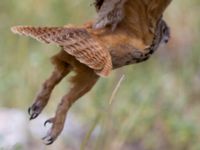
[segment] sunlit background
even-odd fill
[[[92,0],[23,0],[19,1],[15,0],[1,0],[0,3],[0,150],[76,150],[80,149],[84,150],[200,150],[200,10],[200,0],[174,0],[164,15],[166,20],[171,28],[172,38],[167,46],[161,46],[159,50],[147,61],[143,63],[126,67],[113,72],[109,78],[100,80],[89,94],[80,99],[71,109],[68,115],[65,128],[62,134],[53,145],[48,147],[43,145],[41,139],[45,134],[47,130],[43,125],[43,122],[54,115],[54,111],[62,96],[68,90],[69,86],[67,82],[63,81],[55,90],[48,105],[45,109],[40,117],[29,123],[27,109],[32,103],[35,95],[41,84],[49,75],[53,68],[49,60],[52,55],[58,52],[58,48],[55,46],[42,44],[32,39],[15,35],[10,32],[10,27],[14,25],[36,25],[61,26],[69,23],[80,24],[95,17],[95,12],[92,6]],[[125,77],[118,91],[113,100],[112,105],[109,105],[109,101],[116,84],[124,73]]]

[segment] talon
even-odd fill
[[[44,122],[44,124],[45,128],[48,123],[52,124],[52,125],[49,130],[46,136],[42,138],[42,139],[46,145],[49,145],[53,143],[57,138],[60,134],[63,128],[64,124],[64,119],[63,122],[60,122],[59,120],[55,120],[59,118],[53,117],[49,119]]]
[[[34,114],[33,113],[29,119],[32,120],[36,118],[39,114],[35,114],[37,113]]]
[[[28,114],[31,115],[31,107],[29,107],[28,110]]]
[[[52,138],[50,141],[49,139],[49,143],[46,143],[46,145],[50,145],[54,142]]]
[[[43,137],[42,139],[44,142],[44,144],[49,145],[51,145],[55,140],[56,139],[52,137],[47,135],[48,136]]]
[[[53,123],[53,118],[49,119],[44,122],[44,123],[45,128],[48,123],[50,124]]]
[[[31,107],[28,108],[28,113],[30,116],[30,120],[32,120],[38,117],[41,112],[43,107],[42,106],[40,102],[38,102],[34,103]]]

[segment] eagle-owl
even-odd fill
[[[67,75],[73,70],[77,74],[70,79],[72,86],[68,93],[64,96],[57,108],[56,114],[53,118],[46,120],[45,125],[52,122],[52,126],[48,134],[43,139],[47,145],[52,144],[61,132],[63,128],[68,110],[75,101],[86,93],[92,88],[99,78],[108,76],[112,69],[114,69],[128,65],[141,62],[147,60],[154,51],[158,48],[159,44],[163,42],[167,43],[170,36],[170,30],[166,23],[162,18],[162,15],[169,4],[172,0],[95,0],[94,5],[97,12],[97,19],[80,26],[67,25],[63,27],[42,27],[20,26],[12,27],[12,31],[15,33],[31,37],[48,44],[52,43],[61,47],[61,51],[56,55],[52,57],[52,61],[55,66],[53,73],[43,84],[41,89],[37,95],[33,104],[28,110],[31,119],[35,119],[42,111],[47,104],[54,87]]]

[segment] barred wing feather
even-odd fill
[[[11,29],[14,33],[22,35],[29,36],[41,42],[47,43],[48,44],[52,43],[63,47],[65,51],[76,58],[77,60],[91,68],[94,69],[97,74],[101,76],[108,76],[108,75],[112,69],[112,66],[111,57],[107,49],[105,49],[88,33],[86,29],[81,28],[65,27],[41,27],[19,26],[15,26],[17,27],[12,27]]]

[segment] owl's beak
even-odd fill
[[[169,41],[169,39],[165,39],[164,42],[167,44]]]

